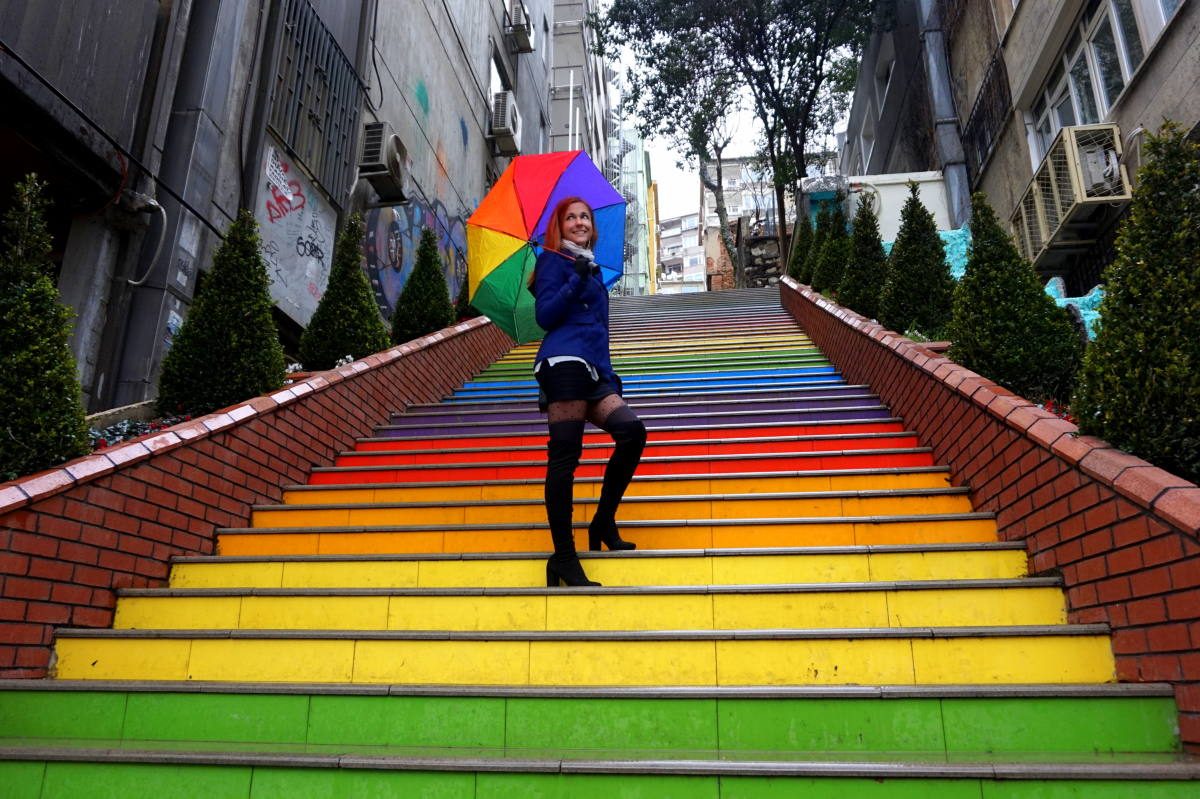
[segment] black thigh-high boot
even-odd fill
[[[600,584],[588,579],[579,561],[573,537],[572,522],[573,488],[574,473],[582,453],[583,421],[567,421],[549,423],[548,459],[545,486],[545,502],[554,550],[546,565],[547,586],[559,586],[560,580],[570,586],[592,586]]]
[[[636,548],[635,544],[621,539],[615,520],[616,511],[639,463],[646,441],[646,427],[628,406],[622,406],[611,413],[602,426],[613,438],[615,445],[614,452],[606,467],[599,502],[589,529],[589,549],[599,551],[602,543],[612,550],[631,550]]]

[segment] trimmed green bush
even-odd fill
[[[851,241],[846,229],[845,220],[840,201],[834,203],[830,216],[829,226],[820,251],[816,256],[812,278],[812,287],[816,290],[831,296],[835,295],[850,256]]]
[[[971,248],[965,273],[955,289],[952,320],[948,332],[953,343],[949,355],[955,361],[1038,403],[1047,399],[1062,400],[1070,396],[1082,354],[1080,341],[1068,316],[1044,290],[1041,280],[1030,264],[1021,257],[1009,235],[1001,227],[984,194],[978,192],[972,197]]]
[[[928,339],[943,335],[951,315],[954,284],[945,256],[944,246],[939,236],[933,216],[920,201],[918,184],[909,182],[910,196],[902,209],[901,225],[888,260],[888,271],[880,297],[879,320],[885,326],[902,333],[917,331]]]
[[[1140,171],[1129,215],[1117,238],[1115,259],[1103,273],[1106,291],[1100,307],[1100,328],[1085,357],[1080,383],[1072,408],[1083,432],[1093,434],[1193,482],[1200,482],[1200,145],[1187,140],[1177,125],[1168,123],[1145,143],[1145,164]]]
[[[453,306],[455,321],[461,321],[479,316],[479,312],[470,304],[469,291],[469,278],[465,274],[460,282],[459,292]]]
[[[321,370],[333,368],[339,360],[348,355],[356,360],[387,348],[390,344],[388,331],[382,319],[361,264],[364,226],[361,216],[353,213],[347,221],[336,241],[329,283],[308,326],[300,338],[299,358],[307,370]]]
[[[815,266],[828,234],[831,223],[831,213],[827,202],[821,202],[817,214],[815,228],[803,261],[799,267],[799,275],[797,279],[800,283],[811,285]]]
[[[883,249],[879,230],[878,219],[872,208],[868,197],[864,194],[860,196],[854,221],[849,258],[838,291],[838,302],[868,318],[876,318],[878,314],[879,298],[887,273],[887,257]]]
[[[453,323],[453,314],[435,236],[431,229],[425,228],[422,232],[413,269],[397,301],[392,318],[392,340],[397,343],[406,342],[439,330]]]
[[[164,416],[180,412],[204,414],[281,387],[285,373],[285,359],[272,314],[268,275],[262,255],[257,223],[251,213],[244,208],[228,229],[225,240],[215,254],[211,271],[163,362],[157,407]]]
[[[787,274],[794,279],[799,280],[804,261],[807,257],[813,237],[813,230],[809,216],[801,211],[794,227],[793,234],[796,238],[788,265]]]
[[[52,239],[45,223],[46,208],[45,187],[32,173],[16,186],[15,201],[3,219],[0,246],[0,398],[0,482],[30,474],[87,453],[90,449],[75,361],[69,346],[72,313],[61,302],[52,278]]]

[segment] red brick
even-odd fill
[[[1084,512],[1084,521],[1086,526],[1090,529],[1097,529],[1109,526],[1116,522],[1118,518],[1116,503],[1110,500],[1110,501],[1097,505]]]
[[[16,599],[45,600],[50,597],[51,589],[51,583],[45,580],[14,576],[7,576],[4,581],[4,592],[5,596]]]
[[[1156,624],[1167,620],[1166,602],[1161,596],[1132,600],[1125,605],[1130,624],[1139,625]]]
[[[85,527],[81,536],[81,541],[86,544],[98,547],[111,549],[116,547],[119,539],[119,534],[115,531],[105,529],[97,527]]]
[[[107,587],[111,584],[112,578],[112,574],[110,570],[97,568],[84,565],[76,565],[74,573],[74,581],[82,585],[97,587]]]
[[[29,567],[29,559],[27,555],[11,552],[4,552],[0,551],[0,574],[25,575]]]
[[[1178,589],[1200,586],[1200,564],[1194,560],[1173,564],[1169,567],[1172,587]]]
[[[38,532],[53,537],[64,540],[77,540],[80,536],[82,528],[81,522],[55,516],[43,515],[39,519]]]
[[[61,582],[71,581],[73,566],[70,562],[55,559],[35,558],[30,560],[29,577]]]
[[[1111,533],[1106,529],[1100,529],[1099,531],[1090,533],[1080,538],[1080,542],[1084,556],[1091,556],[1104,553],[1111,551],[1113,547]]]
[[[1174,681],[1182,679],[1183,673],[1179,657],[1172,654],[1157,654],[1155,655],[1143,655],[1138,658],[1138,673],[1143,681]]]
[[[55,602],[75,605],[91,603],[92,589],[83,586],[59,583],[55,583],[52,588],[50,599]]]
[[[21,600],[6,598],[0,598],[0,621],[20,621],[24,620],[27,603]]]
[[[46,603],[30,602],[28,608],[25,620],[32,623],[55,624],[61,625],[67,623],[70,615],[68,606]]]
[[[9,623],[0,626],[0,643],[17,645],[26,644],[46,644],[48,637],[46,625],[35,623]]]
[[[1200,619],[1200,589],[1187,589],[1189,590],[1175,592],[1166,596],[1167,611],[1169,616],[1172,620],[1195,619]]]
[[[12,667],[16,662],[16,658],[17,648],[13,646],[0,646],[0,669]],[[3,676],[3,672],[0,672],[0,676]]]
[[[111,626],[112,620],[112,612],[108,610],[86,607],[74,607],[72,613],[71,624],[83,627],[97,627],[102,628]]]
[[[1103,603],[1128,600],[1132,595],[1128,577],[1112,577],[1096,583],[1098,600]]]
[[[95,564],[98,559],[99,550],[95,547],[88,545],[71,542],[63,542],[59,547],[59,559],[73,563],[88,564]]]
[[[1143,566],[1141,552],[1136,548],[1129,548],[1110,552],[1106,555],[1106,564],[1110,574],[1124,573],[1138,570]],[[1166,586],[1163,590],[1169,589],[1169,575],[1163,574],[1163,581]]]
[[[1112,643],[1113,653],[1119,656],[1132,654],[1137,655],[1147,652],[1147,643],[1144,629],[1115,629],[1112,634]]]
[[[1118,522],[1111,527],[1115,547],[1144,542],[1151,537],[1150,521],[1146,515]]]
[[[136,559],[133,555],[105,550],[100,553],[98,564],[101,568],[111,569],[115,571],[123,571],[130,572],[134,570],[136,565]]]
[[[1147,640],[1150,650],[1156,652],[1180,652],[1190,649],[1190,638],[1187,624],[1168,624],[1153,626],[1147,630]]]

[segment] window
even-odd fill
[[[1157,36],[1178,5],[1178,0],[1090,0],[1067,46],[1060,56],[1060,64],[1051,75],[1031,112],[1034,142],[1041,151],[1033,153],[1036,162],[1041,158],[1060,129],[1068,125],[1097,123],[1106,118],[1146,56],[1146,48]]]
[[[881,39],[874,71],[874,86],[876,106],[881,109],[884,107],[886,95],[893,75],[895,64],[895,55],[893,33],[887,32]]]
[[[869,104],[865,116],[862,129],[860,133],[860,150],[862,154],[862,160],[869,170],[870,161],[875,139],[875,117],[873,104]]]

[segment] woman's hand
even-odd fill
[[[586,277],[591,270],[591,263],[585,256],[576,256],[573,267],[574,267],[574,272],[581,277]]]

